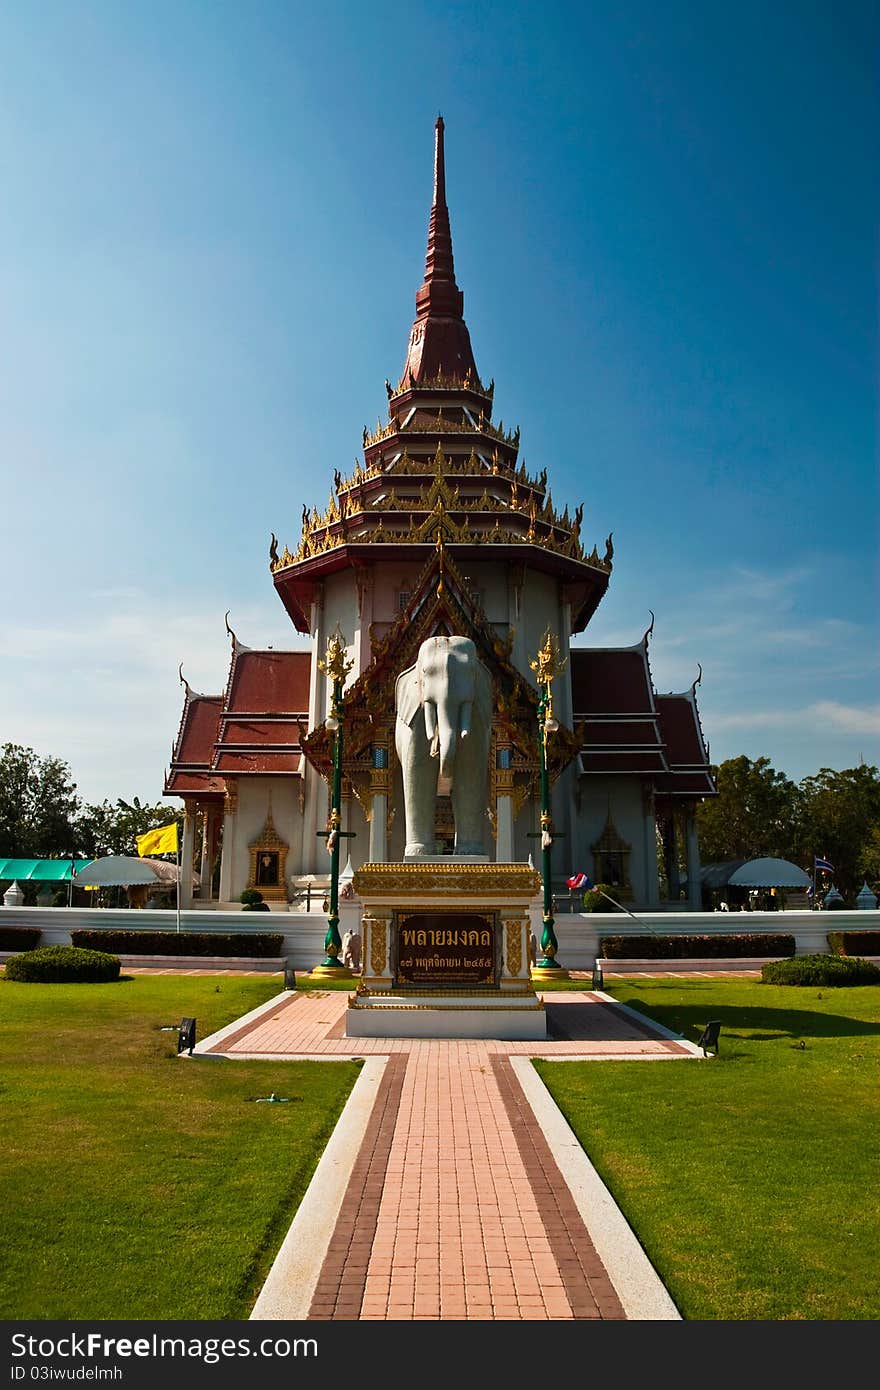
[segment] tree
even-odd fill
[[[761,757],[754,761],[743,755],[722,763],[713,770],[719,795],[705,801],[698,807],[697,820],[701,859],[704,863],[759,857],[791,858],[796,853],[797,839],[799,791],[795,783],[771,766],[769,759]]]
[[[5,857],[63,857],[73,854],[75,842],[73,819],[79,803],[68,765],[58,758],[39,756],[33,749],[6,742],[0,751],[0,853]]]
[[[813,855],[827,858],[834,866],[834,882],[846,900],[852,902],[862,883],[865,873],[863,861],[880,827],[880,774],[877,767],[864,764],[840,772],[824,767],[816,774],[803,780],[800,785],[801,800],[798,838],[802,862],[812,870]]]
[[[135,796],[131,803],[119,798],[114,804],[105,799],[101,804],[83,806],[76,821],[77,845],[81,852],[91,858],[98,858],[107,855],[137,855],[136,839],[139,835],[178,819],[178,835],[182,835],[182,816],[178,808],[164,804],[144,805]]]

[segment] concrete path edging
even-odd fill
[[[512,1056],[509,1060],[548,1142],[581,1216],[629,1320],[681,1320],[681,1315],[634,1233],[535,1069],[530,1057]]]
[[[280,1002],[290,997],[294,991],[283,990],[250,1011],[197,1043],[194,1049],[194,1055],[201,1055],[208,1052],[218,1044],[234,1033],[240,1032],[246,1025],[257,1021],[265,1014],[279,1006]]]
[[[302,1321],[308,1319],[312,1300],[330,1240],[338,1219],[355,1160],[360,1150],[373,1109],[379,1085],[389,1060],[386,1055],[366,1059],[268,1275],[250,1315],[250,1320]]]

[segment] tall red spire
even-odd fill
[[[463,316],[463,292],[456,286],[452,242],[445,188],[444,121],[439,115],[435,125],[435,149],[433,198],[430,216],[424,281],[416,294],[416,318],[412,329],[401,385],[407,387],[411,375],[415,384],[426,384],[439,376],[463,381],[469,376],[476,382],[478,378],[467,328]]]

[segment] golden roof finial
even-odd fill
[[[354,665],[354,659],[346,660],[346,643],[338,624],[335,632],[330,636],[324,658],[318,660],[319,669],[334,681],[344,682],[347,675]]]
[[[558,641],[555,635],[548,626],[544,636],[543,646],[539,650],[535,659],[529,662],[531,669],[535,671],[538,683],[541,687],[550,684],[564,669],[568,658],[561,658]]]

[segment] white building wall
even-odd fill
[[[289,897],[291,890],[291,878],[302,874],[300,850],[302,835],[302,816],[299,805],[300,779],[275,777],[243,777],[238,779],[238,805],[236,815],[236,827],[230,870],[229,901],[236,902],[241,892],[247,887],[250,871],[250,844],[265,828],[270,806],[276,834],[289,845],[286,865],[286,889]]]
[[[581,809],[574,826],[573,847],[577,856],[576,869],[582,869],[595,881],[595,864],[590,846],[600,840],[610,809],[612,823],[620,836],[630,844],[629,875],[633,894],[632,905],[656,904],[656,885],[649,882],[650,864],[646,863],[645,848],[645,810],[640,779],[636,777],[589,777],[580,778]]]

